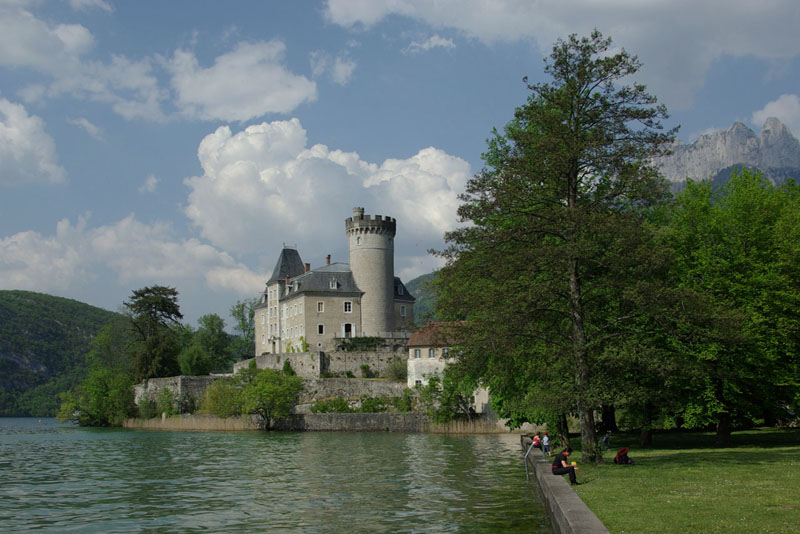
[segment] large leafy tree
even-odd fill
[[[123,304],[129,312],[136,342],[133,348],[134,375],[137,380],[177,374],[179,370],[177,358],[180,348],[177,330],[183,317],[178,304],[178,294],[175,288],[163,286],[152,286],[133,291],[129,300]]]
[[[234,358],[239,359],[252,358],[255,354],[255,341],[254,337],[255,325],[255,320],[254,307],[257,303],[257,299],[244,299],[236,302],[230,309],[230,314],[234,321],[233,328],[237,335],[231,340],[231,347]]]
[[[680,354],[687,360],[685,369],[694,369],[681,388],[685,399],[684,416],[687,426],[700,426],[716,423],[718,444],[729,444],[731,427],[737,420],[776,420],[784,409],[797,400],[800,382],[798,351],[800,344],[800,192],[792,181],[777,189],[759,172],[745,169],[733,174],[727,185],[715,190],[710,182],[689,182],[686,189],[678,195],[662,235],[663,243],[674,251],[676,284],[693,292],[695,302],[701,302],[703,312],[690,320],[693,341],[682,343]]]
[[[207,314],[202,316],[198,320],[198,328],[195,334],[195,340],[210,357],[212,364],[212,370],[217,371],[228,371],[231,357],[230,350],[231,336],[224,330],[225,326],[224,320],[218,314]]]
[[[292,408],[296,405],[298,396],[303,387],[303,380],[299,377],[283,373],[270,369],[264,369],[257,372],[250,382],[243,387],[242,394],[242,414],[255,414],[258,418],[262,429],[269,430],[276,420],[290,417]]]
[[[446,236],[451,246],[443,252],[449,263],[438,276],[439,312],[452,319],[470,320],[462,335],[460,364],[490,388],[502,414],[518,419],[549,418],[564,412],[577,412],[580,421],[584,461],[600,460],[593,413],[622,385],[604,360],[627,330],[635,327],[644,302],[658,289],[655,275],[663,268],[663,258],[654,249],[644,221],[648,208],[664,200],[667,188],[649,163],[674,135],[663,130],[659,121],[668,115],[642,85],[621,86],[619,81],[639,70],[640,62],[625,51],[610,54],[611,41],[596,31],[589,37],[558,40],[544,68],[551,82],[529,85],[530,95],[501,133],[495,131],[484,157],[486,168],[469,182],[458,214],[470,224]]]

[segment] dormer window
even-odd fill
[[[398,285],[398,295],[404,295],[404,289],[402,285]]]
[[[338,285],[336,279],[330,279],[329,284],[330,289],[337,289]]]

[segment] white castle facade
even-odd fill
[[[394,242],[396,231],[396,220],[390,217],[364,215],[364,208],[354,208],[352,218],[345,219],[345,229],[349,246],[349,264],[331,263],[329,255],[326,265],[312,270],[310,264],[303,263],[296,249],[284,247],[264,291],[255,307],[255,355],[300,352],[333,351],[341,339],[357,337],[408,338],[408,332],[413,326],[413,308],[415,299],[408,291],[400,279],[394,276]]]

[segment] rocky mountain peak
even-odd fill
[[[678,184],[685,182],[686,178],[701,179],[713,178],[723,170],[738,165],[759,169],[768,174],[771,169],[797,168],[800,173],[800,142],[794,137],[789,129],[776,118],[766,119],[759,137],[744,123],[737,121],[728,129],[716,131],[702,135],[694,142],[688,145],[677,143],[671,147],[673,155],[656,159],[656,164],[667,179],[672,182]]]

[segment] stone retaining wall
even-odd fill
[[[486,418],[481,418],[468,422],[463,421],[446,424],[433,424],[423,413],[383,413],[363,414],[354,414],[298,414],[276,425],[276,429],[294,431],[356,431],[361,432],[378,431],[464,434],[482,434],[509,433],[508,429],[499,421]],[[254,416],[242,417],[220,418],[209,415],[181,415],[170,417],[159,417],[151,419],[128,419],[123,424],[124,428],[179,431],[258,431],[258,422]]]
[[[526,459],[528,469],[535,476],[540,495],[548,511],[555,534],[608,534],[609,531],[573,490],[563,476],[553,476],[551,462],[539,449],[532,449]],[[521,444],[526,453],[531,444],[531,439],[526,436],[521,436]]]
[[[263,354],[249,359],[236,362],[233,367],[234,373],[243,368],[247,368],[251,361],[255,360],[259,369],[270,369],[281,371],[287,359],[297,375],[306,379],[322,377],[325,372],[331,375],[345,376],[349,372],[355,377],[369,378],[373,376],[381,377],[386,375],[386,370],[390,362],[395,359],[407,360],[407,354],[403,346],[398,350],[383,349],[375,351],[353,352],[348,351]],[[362,365],[367,365],[370,376],[364,376]]]

